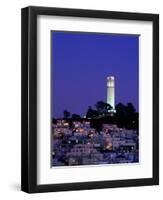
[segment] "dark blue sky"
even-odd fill
[[[80,114],[82,117],[86,113],[88,106],[93,106],[98,100],[106,101],[106,76],[115,76],[115,80],[116,104],[120,102],[125,103],[132,102],[138,111],[138,61],[139,49],[138,44],[139,36],[135,35],[121,35],[109,34],[91,33],[63,32],[57,32],[53,31],[52,34],[52,114],[54,118],[63,117],[63,110],[65,109],[71,112],[71,114]]]

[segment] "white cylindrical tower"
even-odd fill
[[[115,109],[115,80],[114,76],[108,76],[107,79],[107,103],[111,105],[113,109],[112,110],[114,113]]]

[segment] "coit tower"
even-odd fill
[[[110,104],[112,106],[112,110],[110,111],[115,112],[115,80],[114,76],[108,76],[107,79],[107,104]]]

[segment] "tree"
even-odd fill
[[[93,118],[98,116],[98,111],[97,111],[91,108],[93,107],[89,106],[87,111],[86,116],[88,118]]]
[[[124,104],[120,103],[119,103],[115,106],[116,112],[117,117],[118,116],[125,117],[126,107]]]
[[[127,105],[125,105],[121,103],[120,103],[116,105],[116,121],[119,127],[124,127],[128,129],[138,129],[138,113],[136,113],[136,109],[134,107],[132,103],[127,103]]]
[[[67,119],[69,118],[71,114],[70,113],[69,111],[65,110],[64,109],[63,114],[64,118]]]
[[[105,110],[105,108],[106,104],[105,106],[106,103],[102,101],[98,101],[95,105],[96,108],[99,113],[99,114],[104,112]]]
[[[113,109],[111,105],[106,103],[102,101],[98,101],[95,105],[96,108],[99,114],[106,114],[108,111]]]
[[[117,124],[119,127],[124,127],[125,126],[126,116],[126,106],[124,104],[120,103],[119,103],[115,106],[116,112],[116,116],[115,114],[116,118]]]
[[[133,116],[134,115],[136,111],[132,103],[127,103],[126,108],[126,114],[130,116]]]
[[[131,127],[131,129],[135,128],[136,118],[136,111],[132,103],[127,103],[126,108],[126,127],[130,129]]]
[[[72,119],[80,119],[81,118],[80,115],[76,114],[72,114]]]
[[[113,109],[113,107],[109,104],[106,103],[106,109],[107,113],[108,111]]]

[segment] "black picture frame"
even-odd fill
[[[93,10],[71,9],[60,8],[40,7],[31,6],[22,9],[21,14],[21,69],[22,67],[21,76],[22,77],[21,84],[21,96],[22,100],[21,109],[21,190],[30,193],[63,191],[74,190],[95,189],[106,188],[125,187],[136,186],[159,185],[159,14],[149,14],[135,13],[121,12],[105,11]],[[151,21],[153,24],[153,178],[145,178],[125,180],[99,181],[92,182],[70,183],[56,184],[38,185],[37,181],[37,114],[37,15],[65,16],[94,18],[115,19],[146,21]]]

